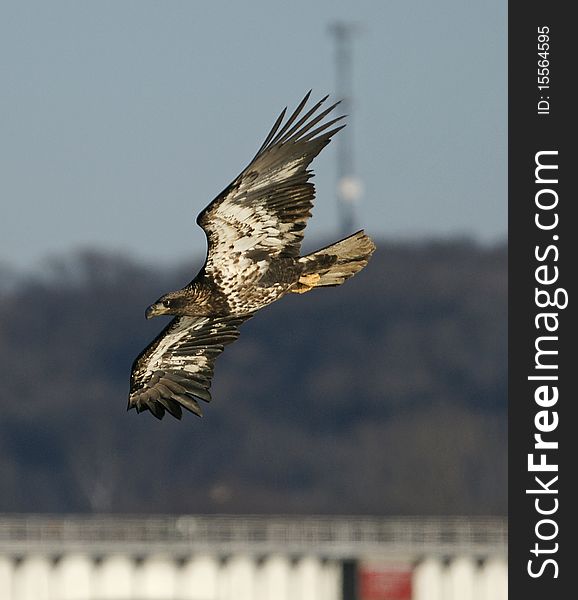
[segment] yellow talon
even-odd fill
[[[299,282],[300,283],[310,288],[314,287],[318,283],[320,279],[320,275],[316,273],[311,273],[313,274],[304,275],[300,277]]]
[[[316,273],[301,276],[298,281],[291,290],[292,292],[301,294],[309,291],[316,286],[320,279],[320,275]]]

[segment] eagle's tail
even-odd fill
[[[330,286],[338,286],[366,266],[375,248],[373,241],[362,230],[329,246],[298,259],[304,266],[303,274],[291,291],[297,293],[304,293],[315,287]]]

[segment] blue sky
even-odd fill
[[[22,269],[39,268],[45,258],[87,246],[126,251],[140,259],[168,262],[204,252],[204,233],[194,224],[197,213],[240,172],[255,152],[282,107],[295,105],[311,87],[316,97],[335,92],[334,47],[327,27],[336,20],[356,21],[362,31],[354,43],[355,105],[352,125],[357,171],[365,189],[356,220],[375,236],[394,240],[470,235],[483,242],[506,238],[506,5],[504,1],[425,0],[281,2],[111,1],[86,2],[53,0],[49,2],[0,2],[0,195],[1,201],[0,262]],[[336,234],[338,218],[335,202],[336,154],[332,143],[315,162],[317,202],[307,233],[313,238]]]

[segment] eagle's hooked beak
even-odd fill
[[[156,303],[151,305],[146,309],[145,313],[145,317],[147,320],[164,313],[160,310],[162,306],[158,304],[160,303]]]

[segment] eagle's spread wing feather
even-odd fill
[[[225,345],[232,343],[239,335],[239,326],[253,315],[244,315],[239,317],[176,317],[137,358],[133,364],[128,408],[136,408],[137,412],[148,410],[161,420],[166,410],[180,420],[183,407],[200,416],[202,412],[197,400],[211,401],[210,389],[215,359],[223,350]]]
[[[313,174],[307,167],[343,125],[331,127],[344,116],[323,121],[338,103],[318,112],[326,97],[304,113],[310,94],[309,92],[284,124],[285,110],[281,113],[253,160],[235,180],[199,214],[197,221],[207,234],[208,250],[205,273],[228,294],[258,281],[268,269],[270,259],[278,256],[297,257],[315,194],[314,187],[309,181]]]

